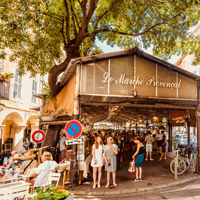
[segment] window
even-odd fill
[[[191,55],[191,65],[194,60],[194,55]]]
[[[185,69],[185,60],[183,63],[183,69]]]
[[[196,70],[192,72],[195,74],[197,74],[197,70]]]
[[[36,94],[37,90],[37,81],[33,79],[32,90],[32,97],[31,101],[34,103],[36,103],[36,97],[34,95]]]
[[[22,81],[22,77],[18,75],[18,69],[16,69],[15,72],[15,78],[14,85],[13,98],[17,99],[15,98],[21,98],[21,93]]]
[[[42,75],[40,82],[40,92],[42,92],[43,94],[44,90],[44,77]]]

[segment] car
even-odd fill
[[[177,141],[179,145],[183,145],[186,146],[188,145],[188,136],[185,134],[176,134],[174,140],[175,141]],[[193,140],[194,139],[190,138],[190,144],[193,144]]]

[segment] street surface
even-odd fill
[[[131,199],[138,200],[160,200],[164,199],[173,200],[200,200],[200,180],[199,180],[188,183],[179,185],[180,186],[166,188],[166,189],[150,191],[149,192],[145,192],[129,194],[114,195],[98,197],[92,196],[84,197],[79,196],[75,196],[75,199],[78,200],[133,200]]]

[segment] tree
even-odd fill
[[[189,37],[188,30],[199,22],[200,17],[199,13],[200,9],[198,0],[105,0],[14,0],[5,0],[0,2],[0,40],[1,58],[5,58],[5,48],[8,47],[11,51],[10,60],[18,63],[19,69],[19,73],[23,74],[29,71],[33,77],[37,72],[42,75],[48,72],[49,76],[48,80],[51,92],[51,97],[55,97],[63,87],[63,84],[57,83],[57,78],[65,69],[71,58],[102,52],[95,44],[96,39],[103,41],[107,41],[107,45],[116,45],[125,49],[133,48],[135,46],[147,48],[153,45],[153,54],[159,56],[164,59],[168,58],[173,54],[195,53],[196,57],[194,63],[198,63],[198,59],[200,52],[198,36]]]

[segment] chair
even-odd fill
[[[54,181],[57,183],[55,185],[57,186],[59,182],[61,174],[62,173],[54,173],[50,172],[47,180],[46,185],[52,184],[53,180]]]
[[[2,196],[0,196],[0,200],[5,200],[18,197],[25,197],[25,200],[27,200],[29,188],[29,185],[27,185],[23,186],[25,185],[21,186],[11,189],[12,188],[6,189],[5,187],[4,191],[4,195]]]

